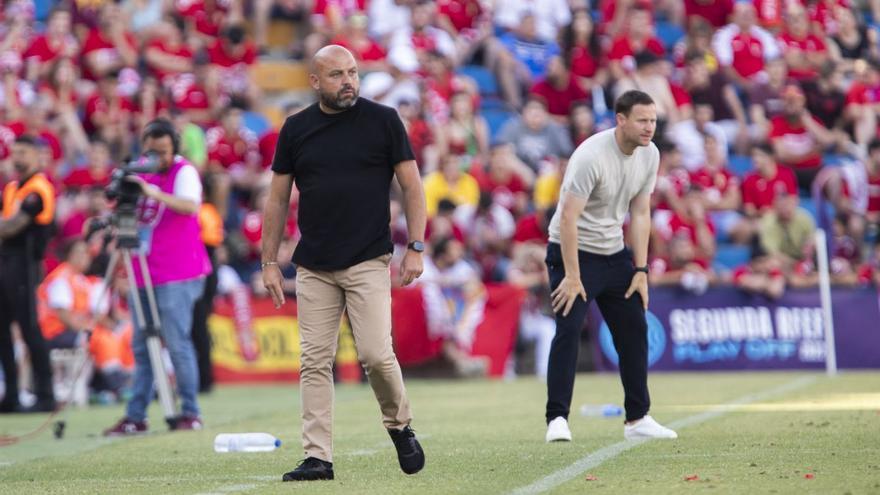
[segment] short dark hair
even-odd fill
[[[614,110],[616,114],[621,114],[628,116],[635,105],[650,105],[654,104],[654,100],[647,93],[637,90],[630,90],[619,96],[614,105]]]
[[[868,147],[868,152],[871,153],[878,149],[880,149],[880,138],[874,138],[869,142]]]
[[[163,118],[157,118],[147,124],[144,129],[141,139],[142,143],[148,139],[159,139],[167,135],[171,140],[174,154],[179,153],[180,143],[180,139],[172,122]]]

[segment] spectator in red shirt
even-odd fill
[[[695,252],[694,261],[709,267],[713,258],[716,244],[715,237],[715,228],[702,202],[702,189],[697,185],[691,184],[685,192],[683,200],[684,208],[673,213],[668,223],[662,225],[654,224],[657,229],[655,239],[659,241],[655,247],[655,251],[661,255],[670,253],[671,243],[674,239],[683,238],[688,240],[693,245]]]
[[[182,19],[176,18],[175,23],[164,22],[156,30],[157,36],[148,42],[144,50],[144,55],[147,65],[156,79],[166,87],[173,83],[172,78],[183,73],[193,72],[193,52],[185,43],[183,30],[184,26]]]
[[[227,16],[232,0],[175,0],[175,9],[177,14],[185,19],[187,26],[186,32],[195,34],[198,38],[201,46],[210,46],[220,34],[222,22]]]
[[[428,53],[435,52],[442,53],[444,57],[455,63],[459,58],[457,51],[458,49],[452,37],[445,31],[435,26],[437,18],[436,6],[432,0],[416,0],[411,7],[411,17],[409,26],[396,32],[389,43],[392,48],[399,46],[406,46],[415,50],[420,63],[424,64]]]
[[[854,126],[854,134],[856,143],[865,147],[869,142],[880,134],[877,115],[880,111],[880,59],[871,59],[865,65],[857,64],[857,77],[846,94],[845,103],[845,119]]]
[[[208,167],[216,171],[223,170],[236,177],[251,169],[260,162],[256,136],[242,124],[242,110],[240,105],[232,104],[223,111],[220,120],[220,125],[213,127],[206,132],[208,152]]]
[[[699,185],[702,189],[702,199],[704,204],[711,212],[720,211],[729,211],[734,212],[738,210],[741,204],[741,199],[739,179],[725,167],[726,155],[713,135],[705,134],[705,143],[706,162],[703,166],[691,174],[690,183]]]
[[[356,14],[349,17],[344,30],[337,34],[330,43],[342,46],[350,50],[357,60],[359,68],[365,72],[378,71],[386,71],[388,67],[385,48],[369,37],[367,30],[368,26],[368,18],[362,14]]]
[[[468,31],[479,30],[478,22],[485,12],[479,0],[438,0],[437,3],[439,18],[437,24],[451,35],[459,34],[469,36]]]
[[[783,54],[789,69],[788,76],[798,81],[810,80],[816,78],[821,67],[829,58],[829,53],[823,40],[818,36],[810,32],[810,27],[806,10],[798,5],[791,5],[786,14],[786,23],[782,32],[778,37]]]
[[[7,123],[8,128],[12,130],[16,137],[24,135],[29,135],[42,140],[42,145],[50,150],[51,162],[47,173],[54,171],[55,167],[60,163],[64,156],[64,152],[61,141],[56,133],[49,124],[49,115],[50,109],[48,100],[41,99],[37,99],[25,108],[24,108],[21,116],[21,120]]]
[[[815,0],[811,1],[803,1],[808,13],[812,31],[821,36],[836,35],[839,29],[839,21],[836,15],[836,9],[843,8],[849,10],[856,10],[849,0]],[[876,4],[875,0],[869,0],[869,4]]]
[[[585,91],[590,91],[594,85],[605,86],[608,81],[608,73],[605,60],[603,58],[600,35],[596,29],[589,11],[585,9],[577,9],[572,12],[572,22],[564,28],[561,37],[561,48],[566,66],[570,68],[573,78],[577,80]]]
[[[807,111],[805,105],[805,97],[801,89],[795,85],[788,85],[783,92],[783,114],[771,120],[771,128],[768,138],[774,150],[777,161],[794,169],[800,189],[810,191],[811,185],[822,164],[822,151],[835,141],[835,136]]]
[[[662,228],[663,224],[668,224],[673,211],[681,211],[684,207],[683,199],[685,191],[689,190],[691,173],[684,167],[682,160],[682,154],[675,144],[670,142],[661,142],[659,147],[661,153],[658,174],[655,191],[652,195],[652,202],[653,220],[656,224],[655,230]]]
[[[777,195],[782,192],[792,195],[797,194],[797,188],[796,177],[790,168],[777,164],[772,148],[765,144],[758,144],[753,147],[751,155],[752,161],[755,171],[746,175],[742,184],[743,212],[750,218],[757,219],[772,206]]]
[[[797,195],[797,179],[789,167],[777,165],[772,148],[768,144],[760,143],[752,147],[751,158],[755,171],[746,175],[742,184],[742,198],[745,220],[737,234],[736,241],[746,244],[754,238],[758,231],[760,218],[773,206],[776,196],[784,192],[791,195]]]
[[[110,72],[103,75],[98,82],[98,91],[88,99],[85,109],[84,127],[87,133],[100,136],[110,147],[112,156],[116,159],[120,159],[130,148],[134,114],[136,109],[133,103],[127,98],[119,94],[118,87],[118,73]]]
[[[279,136],[280,129],[276,128],[272,128],[264,133],[259,140],[258,146],[261,158],[261,163],[264,169],[268,169],[273,162],[276,147]],[[286,104],[282,113],[286,118],[294,115],[305,107],[299,101],[293,101]]]
[[[435,134],[424,118],[419,100],[403,100],[398,107],[398,112],[406,130],[422,176],[429,174],[437,169],[438,155],[435,143]]]
[[[702,295],[708,289],[709,285],[715,279],[708,260],[699,256],[695,245],[687,235],[677,235],[669,241],[668,256],[655,256],[650,263],[649,281],[653,285],[664,286],[677,286],[696,295]]]
[[[868,157],[864,160],[866,173],[868,181],[867,194],[867,206],[865,214],[866,221],[880,227],[880,138],[874,140],[869,144],[868,151]]]
[[[732,23],[717,31],[713,38],[713,49],[726,76],[742,88],[748,90],[763,71],[765,61],[779,56],[779,47],[774,37],[763,29],[755,25],[755,8],[751,3],[735,3]]]
[[[331,38],[336,34],[343,30],[346,20],[352,16],[358,14],[365,14],[366,8],[367,0],[315,0],[313,11],[311,18],[313,27],[317,30],[325,33]]]
[[[148,76],[143,79],[139,90],[136,94],[134,124],[136,129],[141,129],[153,120],[159,117],[168,119],[169,103],[167,99],[167,93],[160,88],[159,83],[153,76]]]
[[[654,15],[654,3],[650,0],[635,0],[631,2],[620,2],[617,0],[600,0],[599,7],[601,18],[600,31],[607,36],[615,37],[625,31],[628,24],[631,9],[642,9],[647,11],[652,19]]]
[[[218,77],[223,93],[231,97],[238,97],[246,100],[249,107],[255,105],[259,100],[258,86],[252,83],[249,73],[249,68],[256,63],[257,51],[255,44],[251,41],[246,39],[244,26],[233,22],[224,28],[222,34],[208,50],[209,59],[218,71]]]
[[[508,209],[515,215],[523,213],[528,209],[529,201],[529,192],[535,180],[535,174],[528,166],[517,157],[512,146],[507,144],[498,144],[492,148],[492,153],[487,166],[477,166],[471,169],[470,173],[476,179],[481,191],[491,193],[493,202]]]
[[[720,28],[727,24],[729,16],[732,14],[734,6],[733,0],[684,0],[684,6],[687,24],[689,28],[696,19],[702,19],[708,22],[714,28]]]
[[[196,56],[193,62],[194,66],[194,73],[181,75],[176,78],[169,89],[169,96],[174,107],[186,113],[190,121],[206,128],[216,123],[216,117],[222,106],[228,103],[229,99],[220,94],[218,74],[208,62],[206,58],[201,56]]]
[[[71,13],[64,8],[56,6],[49,14],[47,21],[46,31],[35,39],[22,56],[28,66],[27,68],[28,80],[34,80],[45,77],[49,72],[54,62],[63,57],[74,57],[78,52],[78,43],[71,30]]]
[[[577,101],[586,100],[589,96],[580,85],[578,79],[574,77],[565,65],[561,56],[554,56],[549,61],[545,77],[533,86],[529,92],[544,99],[547,103],[548,112],[562,125],[568,125],[568,116],[572,106]]]
[[[77,67],[72,59],[68,57],[62,57],[57,59],[51,64],[50,69],[45,79],[39,83],[38,88],[40,95],[50,101],[51,108],[58,108],[63,105],[76,107],[78,103],[78,96],[75,85],[79,80],[79,72]]]
[[[545,211],[538,210],[528,215],[521,217],[517,222],[513,238],[513,249],[514,253],[512,257],[516,256],[515,252],[519,243],[534,243],[545,246],[548,242],[548,230],[550,222],[555,211],[555,207],[551,207]]]
[[[744,291],[754,294],[765,296],[772,300],[779,299],[784,294],[786,287],[786,278],[780,263],[772,257],[760,254],[752,259],[749,263],[734,270],[733,275],[733,282],[735,286]]]
[[[127,67],[135,67],[138,59],[137,42],[133,35],[125,31],[126,25],[121,14],[120,8],[115,2],[106,2],[102,8],[98,28],[90,31],[82,47],[81,56],[83,60],[83,77],[94,82],[103,76]]]
[[[629,20],[627,32],[614,39],[608,54],[609,68],[613,80],[620,80],[636,69],[634,55],[645,50],[649,51],[660,57],[665,56],[665,49],[661,41],[655,37],[654,25],[651,12],[647,9],[637,6],[630,9],[628,16]]]
[[[86,166],[73,169],[62,181],[65,187],[69,191],[76,191],[85,189],[106,187],[109,183],[112,166],[109,149],[107,143],[98,138],[94,138],[90,142],[88,153]]]
[[[260,158],[257,137],[241,124],[241,106],[233,103],[223,111],[219,125],[206,131],[206,139],[208,154],[208,171],[212,176],[212,184],[215,189],[218,200],[216,205],[222,217],[226,218],[228,195],[233,189],[249,194],[256,185],[256,177],[260,170]]]

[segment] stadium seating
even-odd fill
[[[259,136],[266,132],[271,126],[269,121],[262,113],[250,111],[247,111],[242,113],[242,122],[244,126]]]
[[[728,159],[728,168],[730,172],[739,177],[742,178],[747,174],[753,170],[753,164],[749,156],[731,154]]]
[[[482,96],[498,96],[498,86],[494,76],[489,70],[484,67],[475,65],[467,65],[459,68],[457,72],[458,74],[472,78],[478,85],[479,91]]]
[[[516,113],[498,108],[500,109],[488,109],[481,112],[486,121],[490,131],[490,141],[494,142],[497,137],[498,133],[504,124],[510,119],[516,116]]]
[[[677,24],[664,21],[660,21],[656,23],[656,32],[657,36],[669,52],[675,44],[685,36],[685,31]]]
[[[719,244],[716,250],[716,254],[714,260],[714,266],[717,271],[722,272],[732,270],[739,266],[743,265],[749,261],[751,252],[748,246],[729,244]]]

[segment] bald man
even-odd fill
[[[400,467],[407,474],[414,474],[424,467],[424,453],[410,425],[412,418],[398,362],[392,348],[390,279],[389,266],[392,254],[389,207],[391,179],[396,176],[402,190],[410,243],[400,265],[401,283],[405,286],[422,274],[426,208],[420,176],[404,127],[395,110],[359,97],[358,65],[349,50],[332,44],[319,50],[311,62],[309,80],[319,101],[286,120],[280,132],[272,167],[273,174],[263,227],[262,279],[277,308],[285,302],[277,257],[294,181],[301,195],[298,216],[301,238],[292,257],[296,270],[297,309],[301,346],[301,387],[303,444],[306,458],[296,469],[283,475],[283,481],[333,479],[332,451],[333,365],[342,313],[346,310],[353,332],[357,352],[380,406],[384,424],[396,448]]]

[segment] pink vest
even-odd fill
[[[139,227],[141,231],[141,249],[147,252],[147,263],[154,286],[190,280],[206,276],[213,271],[204,245],[201,241],[197,213],[185,215],[176,212],[163,203],[142,197],[138,205]],[[166,174],[149,174],[141,176],[149,183],[158,186],[162,192],[172,195],[174,191],[174,182],[182,167],[190,164],[182,157],[176,156],[173,164]],[[135,258],[133,264],[138,288],[144,285],[139,264]]]

